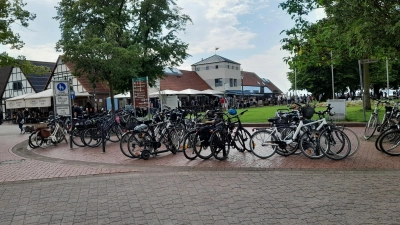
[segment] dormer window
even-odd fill
[[[217,66],[216,64],[215,69],[218,69],[218,65]]]

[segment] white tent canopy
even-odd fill
[[[130,93],[126,93],[122,94],[114,95],[114,99],[125,98],[130,98]]]
[[[159,91],[151,93],[148,95],[151,96],[166,95],[176,95],[180,93],[178,91],[168,90],[161,90],[163,91]]]
[[[207,94],[214,95],[223,94],[223,92],[215,90],[209,89],[201,91],[201,94]]]
[[[195,95],[202,94],[202,92],[194,89],[184,89],[186,90],[179,91],[178,94],[185,95]]]
[[[26,106],[26,104],[24,98],[30,96],[30,95],[34,95],[36,93],[27,93],[29,94],[25,94],[11,98],[5,100],[6,102],[6,108],[9,109],[25,108]]]

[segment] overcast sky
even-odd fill
[[[286,13],[277,5],[283,0],[176,0],[177,4],[181,7],[183,12],[191,17],[193,24],[188,25],[185,34],[180,34],[180,38],[189,44],[189,52],[191,56],[177,69],[191,70],[190,65],[215,54],[215,47],[220,48],[216,53],[221,56],[240,63],[244,71],[254,72],[259,76],[270,80],[279,88],[285,92],[290,88],[290,84],[285,75],[289,71],[288,66],[283,61],[283,57],[287,56],[288,52],[282,51],[280,41],[284,36],[279,34],[283,30],[291,28],[294,24]],[[37,15],[36,19],[30,23],[29,28],[14,27],[15,31],[19,33],[26,46],[20,51],[11,50],[6,46],[0,46],[0,52],[6,51],[10,56],[24,55],[29,60],[55,62],[61,53],[55,51],[55,44],[60,38],[59,22],[51,18],[56,15],[55,6],[60,0],[25,0],[27,10]],[[320,19],[323,13],[317,12],[310,16],[311,20]]]

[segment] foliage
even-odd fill
[[[3,45],[10,45],[12,49],[16,49],[20,50],[24,46],[24,42],[20,39],[20,35],[12,30],[11,27],[13,24],[17,24],[23,27],[28,27],[29,23],[28,22],[35,19],[36,15],[31,13],[23,8],[27,5],[20,0],[4,0],[0,2],[0,43]],[[15,58],[10,56],[5,52],[0,53],[0,67],[10,66],[17,67],[21,68],[25,74],[40,74],[49,73],[48,68],[44,67],[38,67],[33,65],[22,56]]]
[[[328,0],[288,0],[280,4],[280,7],[288,12],[296,22],[295,27],[285,32],[289,39],[282,39],[288,50],[298,55],[303,51],[302,47],[306,48],[310,46],[317,51],[313,51],[312,58],[303,57],[296,58],[296,66],[299,62],[308,60],[314,64],[322,59],[319,54],[314,54],[319,51],[321,42],[323,46],[333,50],[338,57],[334,60],[334,65],[338,65],[342,62],[360,59],[378,58],[382,60],[387,57],[392,60],[399,56],[400,44],[400,40],[397,38],[400,34],[400,25],[398,22],[400,18],[400,6],[397,0],[380,1],[370,0],[350,0],[346,1]],[[319,21],[315,24],[309,23],[305,18],[308,14],[317,8],[324,8],[327,16],[324,20]],[[369,78],[370,70],[369,72],[370,65],[364,63],[363,67],[364,73],[364,89],[366,94],[369,93],[370,82],[380,83]],[[367,110],[371,108],[368,94],[365,98]],[[288,59],[288,62],[294,63],[294,59]],[[319,32],[312,32],[315,30]]]
[[[136,77],[148,76],[151,84],[164,74],[163,69],[167,66],[177,66],[188,56],[186,52],[188,45],[182,42],[175,36],[177,32],[184,31],[184,27],[190,19],[187,15],[180,15],[180,8],[171,0],[162,1],[154,0],[111,0],[107,1],[87,0],[62,0],[57,7],[57,15],[55,19],[60,21],[61,38],[57,43],[57,50],[64,51],[64,61],[72,62],[75,66],[74,75],[79,76],[85,75],[89,76],[92,82],[107,82],[111,91],[125,92],[132,89],[132,79]]]

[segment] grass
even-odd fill
[[[239,113],[245,110],[249,110],[244,114],[240,118],[243,123],[267,123],[268,118],[273,118],[277,110],[282,109],[288,109],[288,106],[265,106],[263,107],[259,107],[243,109],[237,109],[238,113]],[[364,118],[364,114],[362,106],[350,106],[352,105],[346,107],[346,118],[342,121],[351,122],[365,122]],[[326,107],[317,105],[314,111],[322,111],[326,110]],[[373,110],[366,110],[365,115],[366,113],[366,120],[368,120]],[[384,110],[380,110],[380,117],[383,117]],[[314,115],[313,119],[318,119],[318,115]],[[336,111],[333,108],[332,112]]]

